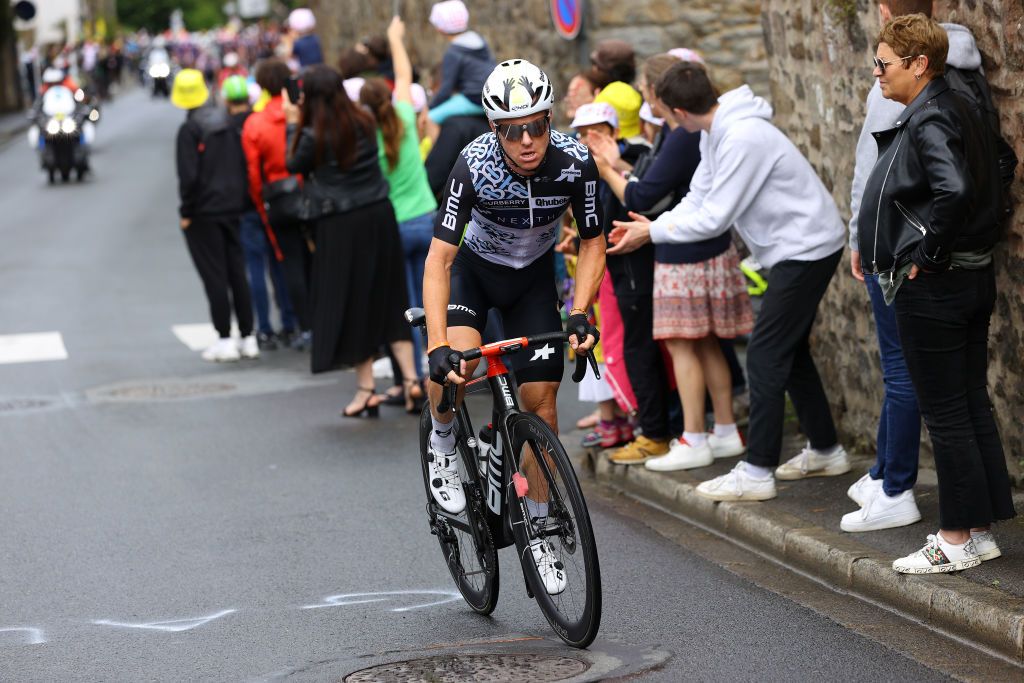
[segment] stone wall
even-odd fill
[[[856,142],[864,112],[864,98],[872,83],[871,64],[879,23],[876,5],[865,0],[763,0],[763,26],[770,67],[771,98],[776,110],[775,121],[810,159],[847,216]],[[816,336],[816,350],[842,431],[862,447],[872,448],[881,398],[879,363],[868,301],[862,285],[850,277],[848,261],[843,263],[822,305]],[[1011,471],[1019,484],[1024,468],[1024,210],[1019,210],[1005,241],[998,248],[996,260],[999,296],[991,327],[989,383]],[[1024,158],[1024,4],[1013,0],[938,0],[935,18],[967,25],[977,39],[1001,115],[1004,135],[1014,144],[1019,157]],[[1013,190],[1019,206],[1024,197],[1020,168]]]
[[[703,0],[589,0],[584,31],[573,43],[557,37],[549,16],[549,0],[466,0],[471,15],[471,26],[488,40],[498,60],[522,56],[545,68],[555,82],[557,96],[574,73],[587,64],[592,45],[603,38],[621,38],[633,44],[639,56],[648,56],[676,47],[696,48],[704,54],[716,79],[726,90],[746,81],[759,93],[768,94],[768,80],[760,20],[761,9],[759,0],[724,2]],[[364,0],[316,0],[311,4],[318,16],[318,29],[325,44],[325,57],[332,62],[343,48],[372,33],[383,33],[392,12],[392,2],[371,3]],[[407,42],[416,64],[426,67],[439,61],[447,43],[428,23],[431,0],[405,0],[401,5],[409,36]]]

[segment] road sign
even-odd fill
[[[574,40],[580,33],[583,23],[584,0],[550,0],[550,4],[552,20],[556,30],[563,39]]]
[[[30,21],[36,16],[36,8],[34,4],[27,0],[21,0],[13,6],[15,16],[23,21]]]

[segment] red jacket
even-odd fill
[[[275,235],[266,215],[262,193],[263,184],[278,181],[289,176],[286,166],[286,121],[282,106],[282,96],[275,96],[270,99],[262,111],[252,113],[245,122],[242,133],[242,144],[247,163],[248,184],[250,195],[262,218],[268,234],[279,260],[281,258]]]

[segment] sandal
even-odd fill
[[[405,409],[408,414],[420,414],[425,396],[422,387],[417,379],[410,379],[408,380],[403,380],[405,399]]]
[[[375,392],[375,387],[357,387],[356,398],[362,393],[367,394],[367,398],[356,412],[349,412],[348,407],[340,413],[342,417],[351,418],[360,418],[365,413],[367,417],[374,418],[379,417],[379,409],[380,401],[373,401],[378,396]]]

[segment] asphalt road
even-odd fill
[[[386,661],[456,652],[532,653],[586,658],[593,676],[629,673],[654,665],[641,680],[935,680],[943,678],[880,637],[868,638],[778,592],[760,587],[619,511],[595,491],[591,503],[604,577],[605,608],[601,634],[588,654],[560,646],[525,591],[512,554],[503,553],[503,595],[492,619],[475,616],[458,599],[422,512],[423,492],[415,450],[415,420],[394,409],[378,421],[342,420],[336,415],[355,387],[352,373],[310,377],[305,356],[293,351],[267,352],[262,360],[224,367],[205,364],[170,331],[173,325],[206,322],[206,303],[177,227],[173,140],[182,113],[135,92],[106,108],[91,179],[50,188],[21,140],[0,150],[0,335],[58,332],[68,354],[65,360],[0,364],[0,681],[338,680],[353,670]],[[570,385],[561,392],[565,421],[582,413]]]

